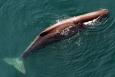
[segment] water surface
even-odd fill
[[[115,1],[113,0],[0,0],[0,77],[98,77],[114,77],[115,75],[115,17]],[[39,53],[31,55],[28,59],[21,61],[19,59],[20,55],[39,33],[43,30],[50,25],[69,17],[75,16],[89,12],[97,10],[102,9],[102,8],[111,10],[110,11],[110,16],[107,22],[103,24],[102,24],[94,29],[89,29],[79,33],[79,35],[76,35],[66,40],[50,45],[45,48],[41,50],[39,50]]]

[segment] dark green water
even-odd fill
[[[0,77],[115,77],[115,17],[115,1],[113,0],[0,0]],[[19,58],[21,54],[26,48],[41,31],[50,25],[56,23],[56,21],[75,16],[89,12],[97,10],[102,8],[109,9],[110,11],[110,16],[107,22],[93,29],[87,30],[84,31],[79,34],[79,36],[75,35],[75,36],[66,40],[50,45],[43,49],[39,50],[39,53],[31,55],[28,59],[24,60],[19,60]]]

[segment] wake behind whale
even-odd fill
[[[92,25],[94,25],[99,22],[102,22],[104,18],[106,18],[108,16],[109,12],[107,9],[102,9],[100,10],[99,10],[89,13],[78,16],[75,16],[68,19],[63,20],[47,28],[38,35],[35,39],[24,52],[21,56],[24,58],[25,58],[35,51],[45,47],[46,46],[55,42],[63,40],[68,38],[74,35],[80,31],[81,31],[86,28]]]

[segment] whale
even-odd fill
[[[110,12],[106,9],[99,9],[101,10],[97,10],[92,12],[77,16],[71,17],[67,19],[65,19],[61,21],[56,23],[57,24],[52,25],[45,29],[38,35],[37,36],[34,40],[25,50],[22,54],[21,57],[24,58],[28,57],[31,54],[35,52],[36,52],[40,51],[38,50],[41,49],[51,44],[62,40],[67,39],[74,35],[80,31],[82,31],[82,30],[87,28],[87,27],[95,24],[95,23],[103,21],[103,19],[107,17],[109,13]]]

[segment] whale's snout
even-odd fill
[[[109,10],[107,9],[102,9],[101,11],[102,13],[99,17],[100,21],[106,20],[109,16]]]
[[[107,9],[101,9],[105,12],[108,13],[110,11]]]
[[[102,13],[102,15],[108,15],[109,14],[109,10],[107,9],[102,9],[100,10]]]

